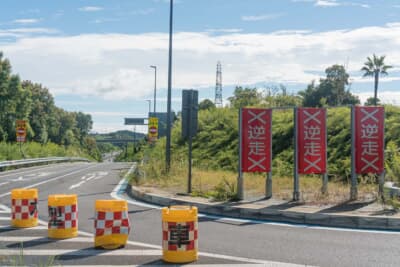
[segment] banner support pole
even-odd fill
[[[324,108],[325,114],[325,137],[324,135],[325,141],[325,171],[322,175],[323,182],[322,189],[322,194],[326,194],[328,190],[328,166],[327,162],[328,158],[327,151],[328,146],[327,133],[327,110],[328,109]]]
[[[355,162],[356,153],[355,149],[356,143],[355,137],[356,133],[355,126],[355,107],[353,104],[351,107],[351,141],[352,145],[351,156],[351,183],[350,196],[350,200],[356,200],[357,198],[358,193],[357,186],[357,176],[355,168],[356,163]]]
[[[242,162],[242,118],[242,108],[240,108],[239,111],[239,157],[238,172],[237,191],[237,197],[239,200],[243,200],[244,199],[243,184]]]
[[[297,107],[294,107],[294,186],[293,197],[293,201],[297,201],[300,199],[299,184],[298,165],[298,142],[297,133],[298,129],[297,120]]]

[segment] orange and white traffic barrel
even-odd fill
[[[48,227],[48,237],[53,238],[60,239],[76,237],[78,233],[78,212],[77,195],[66,195],[61,194],[57,195],[48,195],[48,212],[49,216]]]
[[[96,200],[95,205],[95,221],[94,225],[95,229],[95,238],[94,242],[96,247],[101,247],[107,249],[114,249],[119,248],[125,246],[128,240],[130,229],[130,223],[128,215],[128,206],[126,200]]]
[[[172,206],[162,208],[162,222],[163,240],[162,244],[163,254],[163,260],[172,263],[183,263],[192,262],[198,259],[198,226],[197,207],[181,206]]]
[[[12,215],[11,225],[15,227],[24,228],[38,226],[38,189],[13,189],[11,192],[12,212],[11,217]]]

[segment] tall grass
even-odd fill
[[[51,143],[42,144],[33,142],[23,143],[20,150],[20,145],[16,143],[12,143],[0,142],[0,161],[9,160],[16,160],[24,158],[33,158],[46,157],[57,156],[64,157],[62,156],[81,157],[92,158],[85,151],[78,147],[70,146],[66,147]]]
[[[237,192],[237,173],[229,171],[219,170],[205,170],[195,167],[192,171],[192,195],[204,197],[217,201],[234,200]],[[135,183],[145,187],[159,188],[174,193],[185,193],[187,189],[188,172],[186,163],[176,161],[172,162],[170,174],[166,174],[164,164],[162,160],[139,166],[141,175],[140,179],[135,179]],[[301,200],[306,203],[319,205],[336,204],[349,200],[350,184],[346,182],[330,181],[328,185],[328,194],[321,194],[322,180],[321,176],[300,176],[300,186]],[[244,174],[245,199],[258,199],[264,197],[265,191],[266,175],[258,174]],[[273,197],[279,199],[290,201],[293,195],[293,177],[273,177]],[[377,185],[362,179],[358,188],[359,196],[359,200],[372,200],[377,198],[378,192]]]

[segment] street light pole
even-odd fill
[[[148,117],[150,117],[151,107],[151,100],[145,100],[148,102],[149,106],[149,110],[148,113],[149,111]]]
[[[172,31],[173,23],[173,0],[170,0],[170,10],[169,31],[169,53],[168,74],[168,86],[167,107],[167,124],[166,145],[166,169],[169,173],[171,160],[170,161],[171,154],[170,156],[171,150],[170,152],[171,140],[171,95],[172,73],[172,35],[173,29]]]
[[[154,69],[155,73],[154,84],[154,101],[153,99],[154,103],[153,101],[154,105],[154,108],[153,113],[154,111],[154,115],[155,117],[156,109],[156,96],[157,80],[157,66],[153,65],[149,66]]]

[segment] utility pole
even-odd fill
[[[173,17],[173,0],[170,0],[170,10],[169,31],[169,53],[168,74],[168,86],[167,107],[167,124],[166,145],[166,169],[168,173],[170,169],[171,159],[170,151],[171,141],[171,97],[172,75],[172,49]]]
[[[156,96],[157,80],[157,66],[153,65],[149,66],[154,69],[155,73],[154,82],[154,98],[153,102],[154,106],[153,113],[154,111],[154,115],[155,117],[156,109]],[[149,111],[150,113],[150,110]]]

